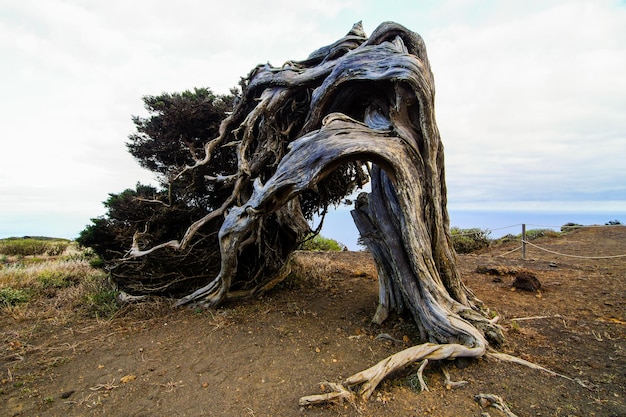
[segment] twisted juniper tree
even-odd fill
[[[207,209],[174,238],[154,241],[158,224],[149,220],[135,227],[132,243],[125,254],[111,261],[111,275],[120,288],[136,295],[162,291],[181,296],[177,304],[215,306],[229,297],[254,294],[268,289],[288,272],[288,259],[299,243],[311,233],[307,220],[370,180],[372,192],[359,195],[352,216],[377,265],[380,289],[379,305],[373,321],[381,323],[391,311],[410,311],[424,342],[390,357],[375,366],[333,386],[336,392],[301,398],[302,405],[353,397],[356,393],[367,399],[384,376],[400,367],[418,360],[482,356],[489,343],[501,343],[503,335],[482,309],[481,303],[461,281],[451,240],[447,210],[443,147],[434,117],[434,81],[422,38],[396,23],[382,23],[368,39],[359,22],[345,37],[312,53],[305,61],[288,61],[280,67],[260,64],[242,82],[242,93],[232,112],[222,122],[217,135],[189,152],[189,163],[167,173],[167,190],[152,200],[142,199],[145,204],[172,206],[171,196],[200,172],[205,191],[218,192],[220,197],[204,204]],[[184,265],[187,258],[194,267],[164,272],[168,265]]]

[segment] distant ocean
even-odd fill
[[[487,229],[491,231],[489,237],[493,239],[509,234],[518,235],[522,230],[521,224],[526,224],[526,230],[539,229],[552,229],[558,231],[563,224],[570,223],[585,225],[603,225],[610,221],[617,220],[626,225],[626,207],[624,211],[615,213],[606,212],[598,213],[581,213],[565,212],[565,213],[530,211],[521,212],[505,211],[449,211],[451,227]],[[351,250],[359,250],[364,249],[356,243],[359,236],[348,209],[339,209],[328,213],[321,232],[323,236],[334,239],[345,245]]]

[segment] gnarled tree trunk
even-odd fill
[[[361,385],[360,393],[367,398],[381,378],[398,367],[423,358],[437,359],[484,354],[488,341],[499,343],[503,337],[498,327],[487,319],[477,299],[461,280],[451,242],[446,202],[443,148],[434,117],[434,82],[423,41],[418,35],[395,23],[384,23],[367,39],[359,23],[342,39],[313,53],[306,61],[285,63],[282,67],[259,66],[249,76],[241,101],[233,114],[223,123],[220,137],[206,145],[206,158],[197,162],[196,166],[208,163],[212,152],[219,146],[235,145],[239,162],[236,172],[224,174],[221,180],[234,184],[232,195],[221,208],[192,225],[180,241],[167,242],[147,250],[132,249],[128,259],[154,254],[162,248],[184,249],[204,225],[224,215],[218,237],[220,256],[219,273],[205,285],[179,300],[178,305],[189,303],[215,305],[227,297],[242,265],[256,277],[264,277],[252,287],[251,293],[261,291],[284,275],[289,254],[295,249],[294,242],[308,232],[301,209],[308,195],[337,179],[337,173],[351,166],[362,167],[365,160],[371,163],[372,193],[360,195],[352,214],[360,233],[376,261],[380,283],[380,299],[374,322],[382,322],[391,310],[411,312],[426,344],[401,352],[368,371],[349,378],[330,397],[306,397],[302,404],[331,400],[353,392],[352,386]],[[334,198],[350,187],[336,187]],[[257,263],[266,253],[270,263]],[[355,168],[351,181],[361,180]],[[285,238],[270,231],[283,229]]]

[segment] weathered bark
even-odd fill
[[[281,67],[259,66],[249,76],[241,101],[233,114],[223,122],[220,136],[205,146],[205,157],[187,170],[210,162],[211,154],[218,147],[235,145],[238,157],[237,172],[223,174],[220,180],[234,185],[232,196],[217,210],[192,225],[180,241],[171,241],[147,250],[132,249],[129,258],[151,255],[164,248],[184,250],[207,222],[225,216],[218,235],[220,259],[219,272],[202,287],[180,299],[177,305],[191,303],[212,306],[227,298],[234,281],[242,279],[242,267],[255,279],[249,293],[261,291],[285,274],[289,255],[295,248],[295,242],[309,232],[300,207],[310,205],[311,190],[321,195],[320,202],[335,201],[352,187],[363,183],[362,160],[371,163],[372,192],[359,197],[352,216],[377,265],[380,283],[379,307],[373,321],[381,323],[391,311],[410,311],[426,344],[408,349],[373,371],[355,375],[344,382],[344,388],[362,384],[361,395],[367,397],[386,373],[417,360],[483,355],[489,342],[502,342],[501,330],[487,319],[480,302],[462,282],[452,246],[447,212],[443,149],[434,115],[434,82],[423,41],[419,36],[394,23],[383,23],[368,40],[359,24],[343,39],[314,53],[306,61],[288,62]],[[292,239],[276,239],[276,227]],[[352,167],[347,181],[345,167]]]

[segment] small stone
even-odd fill
[[[74,392],[75,394],[75,390],[68,390],[70,391],[66,391],[62,393],[61,392],[60,398],[65,399],[69,398]]]
[[[134,375],[126,375],[122,377],[121,376],[120,381],[123,383],[127,383],[136,379],[137,377]]]

